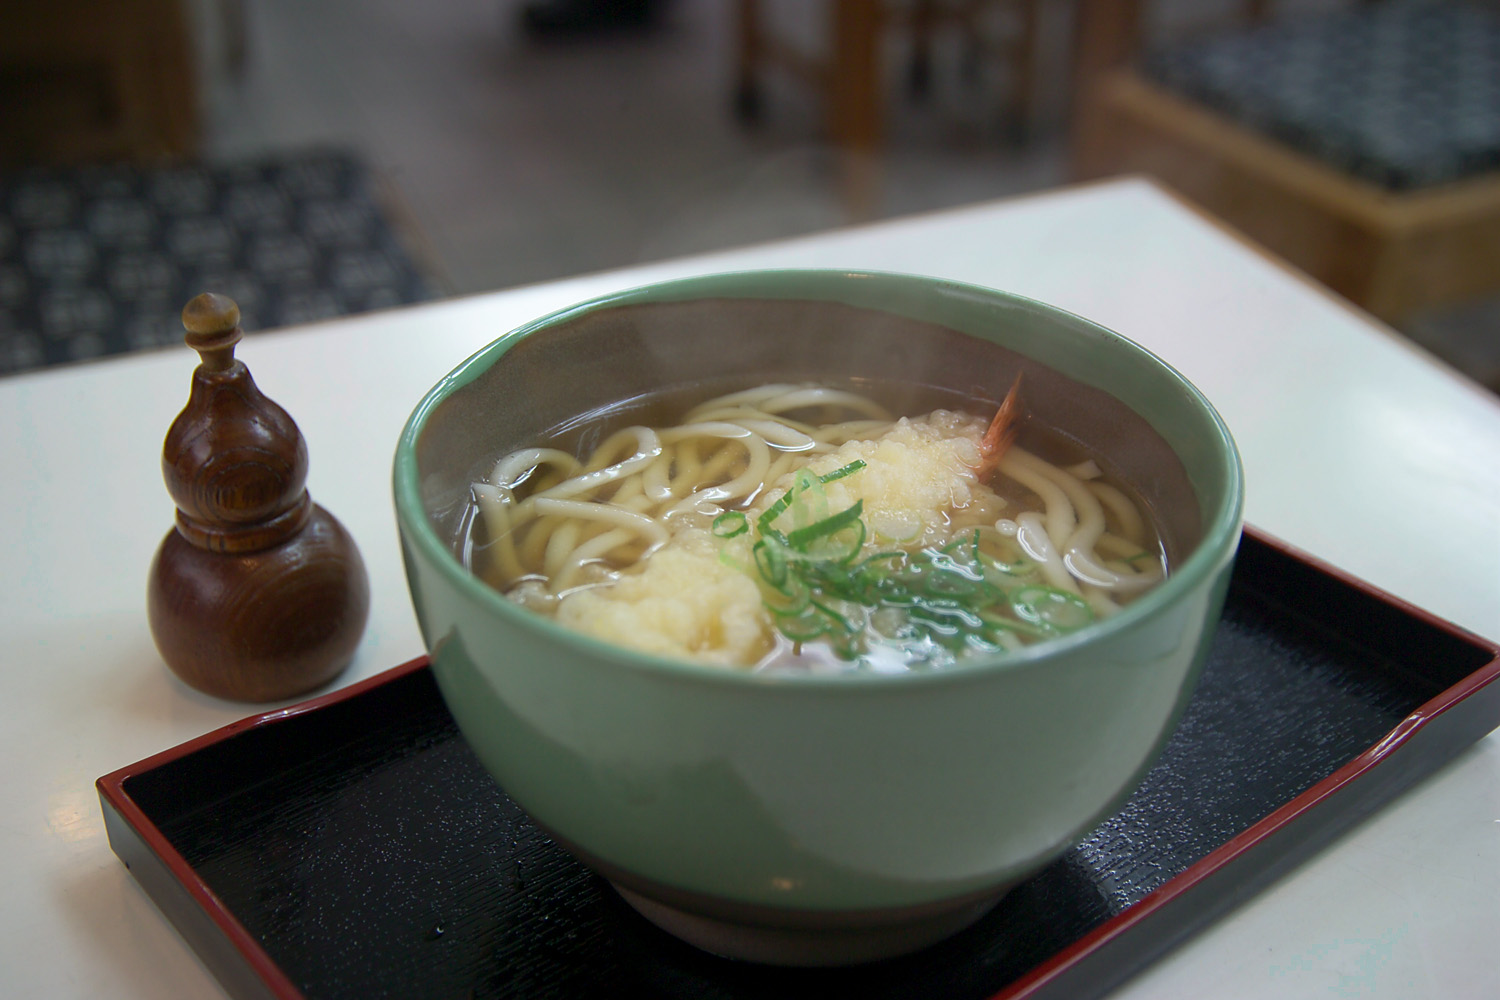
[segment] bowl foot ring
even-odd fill
[[[955,934],[983,918],[998,902],[1004,891],[978,900],[969,899],[935,912],[929,909],[917,918],[880,923],[782,927],[728,920],[669,906],[612,881],[622,898],[648,921],[682,941],[721,957],[775,965],[812,967],[854,964],[910,954]]]

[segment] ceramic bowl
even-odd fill
[[[400,437],[395,460],[395,502],[412,598],[444,698],[476,755],[534,820],[613,884],[640,913],[681,938],[723,955],[790,964],[848,963],[910,951],[960,929],[1119,807],[1157,756],[1189,698],[1224,597],[1241,524],[1243,486],[1237,452],[1225,425],[1201,394],[1165,363],[1123,337],[1064,311],[1010,294],[918,276],[772,270],[703,277],[648,286],[568,308],[506,334],[459,366],[420,402]],[[1021,370],[1028,416],[1090,447],[1139,490],[1168,538],[1171,577],[1113,617],[1066,637],[1003,656],[979,656],[942,671],[898,675],[770,676],[667,660],[603,644],[523,610],[472,576],[456,556],[470,488],[502,453],[533,444],[580,415],[672,387],[828,379],[935,387],[995,401]]]

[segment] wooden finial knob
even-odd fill
[[[254,701],[274,700],[308,691],[337,675],[353,655],[368,615],[368,583],[358,550],[337,519],[312,501],[305,488],[309,456],[299,428],[285,410],[261,393],[245,365],[232,356],[241,334],[237,304],[223,296],[204,293],[182,310],[187,342],[202,358],[193,376],[189,400],[168,431],[162,451],[162,474],[178,509],[176,525],[159,547],[148,589],[148,610],[154,637],[166,663],[186,682],[213,695]]]
[[[227,297],[213,293],[203,293],[191,300],[183,309],[182,320],[186,333],[186,343],[199,353],[203,365],[211,370],[226,370],[232,365],[234,346],[241,340],[240,312],[236,303]]]
[[[163,476],[178,509],[178,529],[196,546],[226,552],[253,551],[286,539],[300,529],[312,506],[304,488],[308,470],[308,454],[299,429],[287,412],[260,391],[246,366],[232,357],[241,335],[238,306],[227,297],[206,292],[191,301],[183,311],[186,341],[203,359],[193,377],[189,401],[170,427],[163,448]]]

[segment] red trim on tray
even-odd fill
[[[245,731],[333,705],[395,680],[405,675],[428,666],[429,658],[424,655],[397,666],[378,673],[364,680],[302,702],[241,719],[161,752],[100,778],[96,784],[120,781],[186,756]]]
[[[303,702],[242,719],[99,778],[95,787],[209,916],[270,990],[282,1000],[306,1000],[305,995],[290,979],[125,791],[124,784],[127,780],[246,731],[340,703],[428,666],[428,657],[422,656],[353,684]]]
[[[1500,644],[1470,631],[1449,620],[1440,617],[1376,586],[1367,581],[1304,550],[1247,523],[1242,526],[1242,531],[1260,543],[1279,551],[1284,555],[1371,597],[1399,609],[1404,615],[1414,618],[1500,656]],[[1441,695],[1433,701],[1442,699]]]
[[[1105,945],[1222,868],[1252,846],[1273,835],[1398,750],[1426,724],[1500,677],[1500,647],[1247,524],[1243,531],[1253,539],[1432,626],[1448,632],[1491,654],[1491,661],[1413,711],[1380,741],[1321,781],[1238,834],[1139,901],[993,995],[989,1000],[1021,1000],[1038,992],[1082,958]],[[130,798],[122,786],[126,780],[245,731],[334,705],[430,665],[425,655],[323,696],[240,720],[111,773],[95,782],[100,792],[195,899],[276,996],[285,1000],[307,1000],[301,992]]]
[[[1270,837],[1388,757],[1417,733],[1422,727],[1500,677],[1500,646],[1419,608],[1247,524],[1243,530],[1258,541],[1429,624],[1467,640],[1492,654],[1490,662],[1418,707],[1385,736],[1353,760],[1229,840],[1137,902],[991,996],[988,1000],[1021,1000],[1036,993],[1079,960],[1103,946],[1190,889],[1260,841]]]

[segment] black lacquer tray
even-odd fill
[[[1091,997],[1100,995],[1261,888],[1500,723],[1500,649],[1247,529],[1226,607],[1201,683],[1163,757],[1123,809],[966,932],[909,957],[843,969],[789,970],[721,960],[678,942],[637,916],[609,887],[541,834],[478,764],[455,728],[422,659],[293,708],[244,720],[98,780],[112,848],[235,998],[525,998],[645,995],[701,998],[866,997]]]

